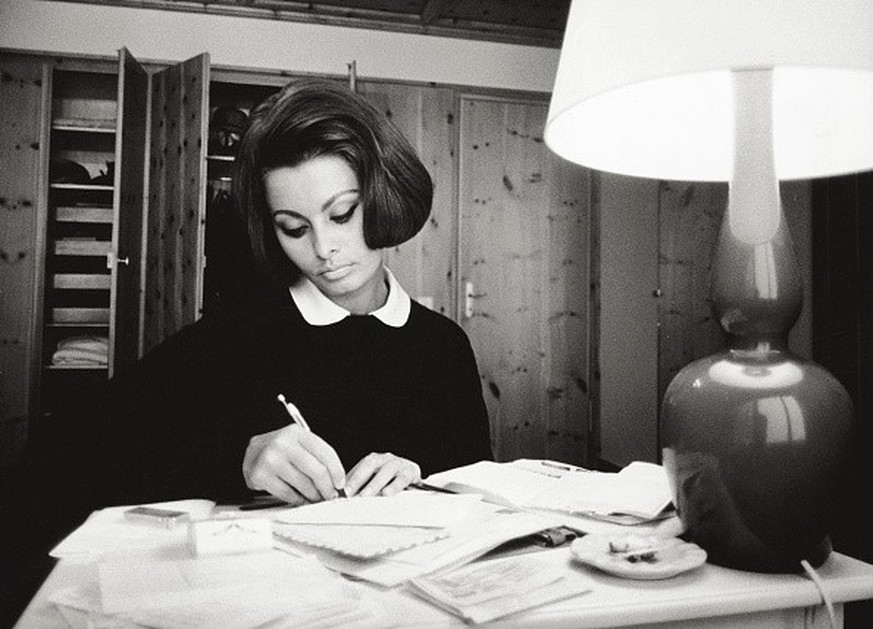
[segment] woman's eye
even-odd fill
[[[351,219],[358,207],[357,203],[350,207],[347,211],[339,215],[334,216],[330,219],[336,223],[342,224],[347,222]]]
[[[303,237],[305,235],[307,227],[305,226],[293,227],[289,227],[282,225],[278,225],[279,230],[284,234],[290,237],[295,239]]]

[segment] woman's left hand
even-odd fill
[[[347,475],[345,489],[347,495],[373,496],[378,495],[386,496],[394,494],[404,489],[410,484],[421,480],[421,471],[419,465],[409,460],[390,453],[371,453],[358,462]]]

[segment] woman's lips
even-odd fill
[[[353,265],[344,265],[323,271],[318,274],[329,281],[336,281],[341,279],[350,273]]]

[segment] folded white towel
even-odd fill
[[[73,348],[58,349],[52,356],[52,364],[57,365],[83,365],[104,366],[108,365],[108,356],[106,352],[97,352]]]
[[[79,335],[65,338],[59,341],[57,345],[58,349],[74,348],[87,349],[94,351],[108,351],[108,338],[103,336],[85,335]]]

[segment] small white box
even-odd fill
[[[201,556],[242,553],[270,550],[273,545],[271,523],[268,518],[219,518],[191,521],[189,525],[189,547],[194,555]]]

